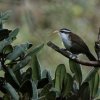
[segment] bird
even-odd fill
[[[71,31],[72,30],[65,28],[60,29],[59,31],[55,31],[58,32],[61,38],[66,50],[67,50],[73,54],[78,55],[79,54],[83,54],[87,56],[90,61],[96,61],[96,59],[90,51],[88,47],[81,37],[80,37],[76,34]]]

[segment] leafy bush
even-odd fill
[[[55,78],[53,79],[50,74],[49,71],[45,70],[44,69],[41,73],[41,65],[36,54],[40,51],[43,46],[43,44],[40,45],[36,47],[33,47],[31,43],[29,43],[29,42],[18,45],[12,45],[12,43],[16,38],[17,35],[19,31],[18,27],[14,30],[4,29],[1,27],[0,32],[0,58],[1,66],[0,64],[1,70],[5,71],[4,72],[4,76],[0,77],[0,90],[3,94],[3,95],[0,99],[5,100],[93,100],[97,97],[98,93],[99,85],[99,79],[98,68],[94,70],[94,68],[88,73],[87,77],[83,80],[81,66],[71,60],[69,60],[69,66],[72,73],[68,73],[64,64],[61,64],[57,66],[55,74]],[[2,20],[4,20],[3,17],[7,16],[3,14],[0,16],[1,22],[1,26],[2,26]],[[28,69],[23,72],[22,69],[28,65]],[[31,60],[31,66],[29,63]]]

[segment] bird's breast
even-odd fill
[[[69,34],[63,34],[62,32],[61,36],[63,43],[66,48],[66,49],[70,49],[71,45],[71,40]]]

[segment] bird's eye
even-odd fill
[[[60,30],[61,33],[66,33],[64,34],[69,33],[72,31],[68,30]]]
[[[62,33],[67,33],[67,31],[61,30],[63,31],[59,31]]]
[[[64,31],[61,31],[59,32],[64,33]]]

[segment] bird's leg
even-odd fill
[[[74,54],[70,52],[70,51],[65,48],[61,48],[62,51],[67,52],[70,56],[69,57],[73,59],[76,59],[77,58],[77,54]]]

